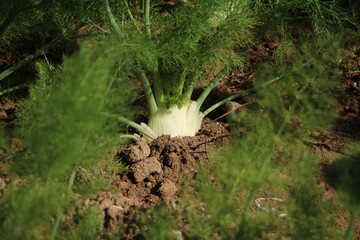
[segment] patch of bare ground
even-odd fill
[[[238,69],[234,69],[228,74],[223,78],[219,85],[221,92],[225,93],[223,97],[227,97],[229,96],[250,88],[253,87],[254,77],[254,72],[259,64],[266,61],[272,59],[273,55],[279,44],[277,39],[266,33],[255,45],[246,52],[245,57],[245,71],[241,71]]]
[[[279,44],[278,40],[269,34],[264,34],[264,36],[251,48],[245,53],[245,63],[244,70],[234,68],[222,78],[210,94],[206,101],[204,103],[204,107],[207,108],[213,104],[240,92],[254,87],[254,83],[256,80],[254,75],[257,68],[262,62],[265,62],[273,58],[274,53]],[[223,120],[226,115],[242,107],[253,103],[249,95],[246,97],[242,97],[227,103],[220,109],[215,110],[208,115],[211,119],[219,120]],[[210,77],[214,77],[215,73],[221,71],[218,69],[214,72],[208,73]]]
[[[185,179],[194,177],[197,173],[197,164],[209,158],[209,148],[215,144],[221,144],[229,140],[230,135],[224,124],[206,119],[204,119],[201,129],[197,135],[193,137],[179,137],[171,138],[168,136],[162,136],[151,142],[147,142],[144,140],[139,141],[132,144],[118,153],[126,163],[129,170],[125,173],[112,176],[113,186],[119,192],[101,192],[89,200],[89,205],[98,205],[103,213],[104,223],[104,236],[110,235],[115,229],[127,226],[121,239],[132,239],[139,234],[139,228],[133,223],[135,219],[136,213],[140,209],[146,209],[157,205],[161,203],[172,204],[176,202],[181,182]]]

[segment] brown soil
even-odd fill
[[[340,118],[337,120],[335,130],[340,135],[358,141],[360,140],[360,69],[360,45],[358,46],[354,46],[346,51],[346,55],[341,68],[342,74],[342,78],[340,82],[344,89],[346,93],[339,100],[338,110],[340,114]]]
[[[131,224],[136,214],[136,209],[142,209],[152,207],[162,202],[167,204],[171,204],[175,202],[177,198],[177,194],[183,179],[195,177],[197,170],[197,164],[202,161],[208,158],[209,147],[215,144],[219,144],[228,140],[229,134],[224,124],[206,119],[203,122],[201,130],[195,137],[171,138],[168,136],[162,136],[150,143],[143,140],[130,145],[128,148],[118,153],[127,163],[129,169],[125,174],[113,176],[113,186],[121,191],[119,193],[103,192],[97,195],[92,201],[93,204],[98,204],[103,212],[104,220],[104,233],[108,234],[113,230],[126,222],[129,227],[125,232],[124,239],[131,239],[139,233],[136,226]]]
[[[5,98],[4,99],[0,99],[0,127],[9,127],[13,126],[15,122],[16,116],[17,111],[20,106],[20,104]]]
[[[254,74],[258,65],[261,63],[272,59],[274,52],[278,46],[278,41],[266,33],[255,45],[246,52],[245,57],[245,71],[241,71],[236,68],[234,69],[222,79],[218,87],[217,91],[222,93],[219,97],[223,99],[239,92],[253,87],[253,82],[255,81]]]

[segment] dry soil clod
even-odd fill
[[[158,190],[158,191],[162,196],[164,198],[173,198],[175,195],[178,189],[178,188],[175,183],[170,180],[166,179],[161,183],[161,184]]]
[[[162,171],[162,167],[160,162],[154,157],[149,157],[139,162],[135,163],[130,167],[133,172],[134,178],[136,182],[140,182],[142,181],[151,174],[154,173],[159,173]]]
[[[134,163],[143,160],[149,156],[151,151],[149,146],[147,142],[144,140],[142,140],[137,142],[129,148],[126,159],[129,164]]]

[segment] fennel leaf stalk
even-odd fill
[[[234,66],[242,66],[241,56],[232,50],[237,43],[243,46],[252,38],[251,31],[256,23],[256,18],[248,12],[249,2],[229,0],[225,1],[203,0],[192,3],[184,1],[168,14],[157,14],[151,15],[154,4],[149,0],[145,0],[143,6],[143,16],[134,16],[143,19],[143,24],[135,24],[131,27],[119,27],[114,18],[109,2],[105,0],[106,9],[110,23],[119,39],[127,48],[133,58],[132,65],[134,75],[141,83],[149,109],[149,118],[148,123],[136,124],[121,116],[115,116],[116,119],[134,127],[146,137],[152,139],[162,135],[179,136],[194,136],[200,128],[202,120],[209,112],[223,104],[226,100],[220,102],[208,111],[202,113],[201,108],[209,93],[222,78]],[[201,79],[207,77],[204,73],[207,68],[217,66],[220,62],[224,67],[216,72],[214,77],[197,100],[192,99],[193,90]],[[129,4],[126,3],[130,19],[134,24],[134,17],[131,13]],[[139,34],[139,25],[143,26]],[[138,46],[134,38],[140,41]]]

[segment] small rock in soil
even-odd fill
[[[133,145],[130,148],[126,159],[128,163],[133,163],[138,162],[145,159],[146,158],[150,155],[150,148],[148,144],[145,140],[140,140],[142,141],[138,141]]]
[[[162,196],[164,198],[173,198],[175,195],[178,189],[178,188],[175,183],[170,180],[166,179],[161,183],[161,184],[158,190],[158,191]]]
[[[175,170],[178,170],[180,167],[180,156],[174,152],[170,152],[167,156],[167,157],[164,162],[166,166],[170,167]]]
[[[147,158],[142,161],[136,163],[131,166],[131,169],[132,171],[136,182],[140,182],[142,181],[151,174],[154,173],[159,173],[162,171],[162,167],[160,162],[154,157],[150,157],[148,158]]]
[[[112,204],[112,200],[108,198],[106,199],[105,199],[101,201],[100,202],[100,208],[103,209],[109,208]]]

